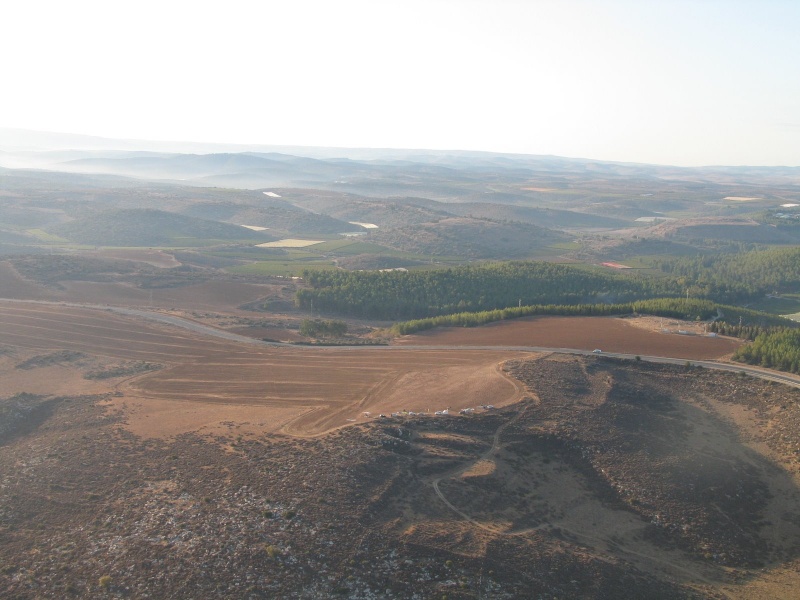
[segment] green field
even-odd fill
[[[60,244],[64,243],[69,244],[69,240],[53,234],[47,232],[41,229],[29,229],[25,231],[31,235],[35,236],[40,242]]]
[[[787,315],[800,314],[800,294],[783,294],[778,297],[766,297],[750,304],[749,308],[777,315]]]
[[[252,264],[235,267],[227,269],[228,272],[242,275],[271,276],[279,275],[284,276],[299,276],[303,268],[328,269],[336,268],[330,263],[321,263],[309,262],[305,263],[291,262],[267,261],[261,261]]]
[[[405,254],[376,244],[349,239],[339,239],[325,242],[307,247],[307,249],[320,253],[331,254],[337,256],[351,256],[361,254],[378,254],[400,256]]]

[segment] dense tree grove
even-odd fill
[[[357,316],[388,319],[392,320],[430,317],[447,314],[482,311],[543,304],[569,305],[629,302],[638,299],[659,296],[681,295],[683,291],[665,278],[650,278],[606,272],[591,268],[540,262],[507,262],[429,271],[351,272],[339,270],[319,271],[303,271],[303,277],[311,287],[298,291],[297,300],[300,307],[320,310]]]
[[[764,324],[744,324],[740,325],[736,322],[716,321],[713,323],[709,324],[708,331],[727,336],[735,337],[752,341],[760,334],[775,331],[777,327]]]
[[[555,304],[566,305],[605,303],[624,303],[659,297],[678,297],[688,293],[694,298],[701,298],[729,304],[749,301],[771,292],[800,292],[800,247],[705,256],[664,259],[656,264],[665,275],[660,277],[613,273],[590,267],[527,261],[517,261],[434,270],[404,272],[346,271],[342,270],[304,271],[302,275],[311,287],[298,292],[297,303],[301,308],[310,308],[312,304],[319,310],[365,317],[395,320],[424,318],[466,312],[477,312],[523,306]]]
[[[752,343],[741,347],[735,352],[733,358],[740,361],[769,368],[800,374],[800,331],[793,329],[768,332],[758,335]]]
[[[674,278],[676,285],[692,289],[694,295],[711,298],[724,302],[745,302],[772,292],[794,292],[800,290],[800,247],[759,250],[738,253],[664,259],[658,262],[658,266],[662,272]]]

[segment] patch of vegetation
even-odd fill
[[[217,268],[219,269],[234,266],[241,264],[241,260],[219,256],[208,253],[202,253],[194,251],[177,251],[172,253],[175,259],[184,264],[206,267]]]
[[[41,229],[36,228],[27,230],[27,233],[34,237],[41,242],[46,243],[65,243],[71,241],[63,237],[43,230]]]
[[[103,259],[86,256],[60,255],[37,255],[11,258],[12,266],[24,277],[43,284],[52,284],[62,281],[74,280],[104,282],[111,281],[120,276],[130,275],[142,269],[149,270],[155,270],[153,268],[123,260]]]
[[[16,365],[16,369],[28,370],[36,368],[45,367],[63,363],[75,362],[85,357],[83,353],[75,351],[64,350],[43,355],[37,355]]]
[[[800,312],[800,293],[787,293],[778,295],[770,294],[747,304],[749,307],[760,311],[778,315],[789,315]]]
[[[337,263],[339,267],[350,270],[374,270],[404,268],[414,267],[424,265],[424,262],[410,259],[399,256],[380,254],[359,254],[357,255],[338,259]]]
[[[289,277],[299,275],[304,269],[311,268],[318,270],[335,269],[335,265],[329,260],[312,257],[308,257],[299,261],[285,256],[275,260],[264,260],[227,269],[227,272],[240,275],[263,276],[278,276]]]
[[[96,371],[90,371],[84,375],[84,379],[95,380],[101,380],[114,378],[131,376],[156,370],[163,368],[161,364],[142,361],[136,361],[119,365]]]
[[[7,399],[0,399],[0,445],[4,444],[19,436],[34,430],[49,417],[57,400],[53,399],[49,400],[42,396],[26,393],[19,393]]]
[[[346,334],[348,328],[346,322],[335,320],[309,319],[304,319],[301,324],[299,331],[302,336],[316,338],[334,338],[341,337]]]

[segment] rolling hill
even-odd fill
[[[447,217],[434,222],[430,222],[383,231],[379,230],[369,236],[370,241],[393,249],[425,255],[454,255],[474,259],[511,258],[527,258],[556,243],[570,241],[570,237],[558,232],[528,224],[499,222],[486,219],[478,219],[462,217]]]
[[[117,246],[180,246],[207,240],[236,241],[257,240],[262,243],[276,239],[263,232],[256,232],[240,226],[201,219],[153,209],[122,209],[102,212],[94,216],[80,218],[73,221],[49,228],[48,232],[82,244]]]

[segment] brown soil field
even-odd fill
[[[71,302],[101,304],[138,307],[158,307],[167,308],[178,307],[183,310],[237,312],[240,305],[257,300],[275,292],[279,286],[254,284],[241,282],[212,281],[199,284],[166,288],[146,289],[123,283],[103,283],[79,281],[61,283],[64,290],[60,297]]]
[[[0,261],[0,288],[3,298],[59,301],[161,309],[178,308],[185,311],[202,311],[225,312],[232,314],[246,314],[252,316],[252,312],[240,311],[239,306],[273,295],[280,296],[284,284],[263,284],[238,281],[211,280],[196,284],[171,287],[142,288],[126,282],[61,281],[58,289],[45,286],[21,277],[7,261]],[[102,258],[117,258],[103,253]]]
[[[519,391],[496,366],[514,354],[506,352],[414,350],[383,348],[279,348],[236,343],[101,310],[55,305],[0,304],[0,345],[38,351],[71,350],[104,360],[135,360],[162,363],[166,368],[131,378],[111,380],[107,389],[118,393],[109,406],[125,412],[126,427],[142,436],[163,436],[222,426],[234,419],[250,433],[284,431],[298,435],[315,435],[352,422],[367,420],[363,412],[386,413],[403,410],[432,413],[447,408],[454,411],[483,404],[503,405],[518,400]],[[7,393],[27,391],[27,378],[12,386],[18,377],[6,379]],[[94,383],[85,390],[97,391]]]
[[[742,342],[732,338],[717,337],[713,338],[700,335],[665,334],[652,329],[652,318],[640,326],[633,324],[637,319],[606,317],[532,317],[492,323],[478,328],[443,328],[401,337],[394,342],[398,345],[491,346],[524,346],[583,349],[587,350],[600,349],[604,351],[652,356],[666,356],[690,360],[715,359],[730,355]],[[673,327],[684,329],[683,325]]]

